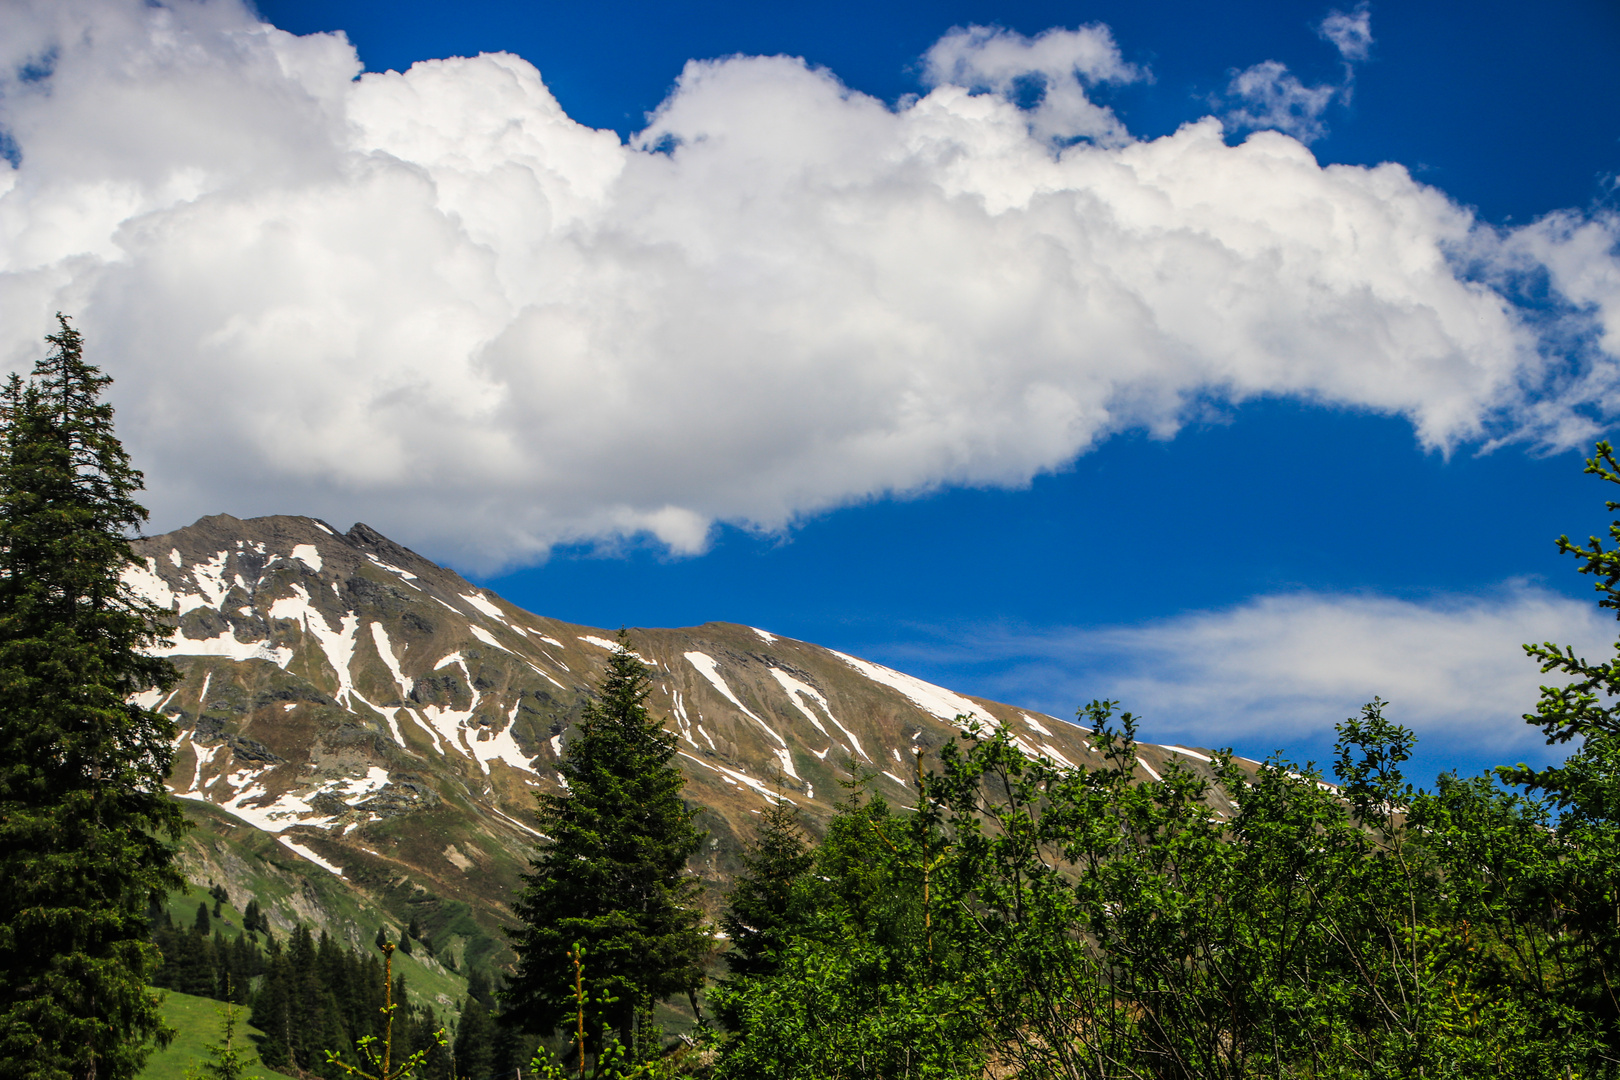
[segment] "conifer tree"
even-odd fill
[[[686,860],[701,847],[702,836],[681,796],[684,779],[672,763],[676,739],[646,710],[649,676],[622,631],[597,692],[563,751],[558,768],[568,785],[561,794],[539,794],[540,829],[550,838],[535,855],[514,909],[524,924],[511,933],[519,965],[506,991],[503,1021],[536,1033],[555,1030],[574,1015],[568,954],[573,943],[584,942],[590,959],[588,975],[593,1000],[617,999],[604,1008],[602,1020],[632,1046],[636,1018],[655,1003],[683,991],[693,998],[701,981],[710,936],[701,927],[697,882],[687,873]]]
[[[780,799],[761,814],[756,835],[742,856],[743,870],[734,883],[726,913],[719,920],[732,945],[725,958],[734,976],[775,974],[780,953],[787,945],[797,924],[794,913],[794,886],[810,871],[815,859],[805,836],[798,807],[786,799]]]
[[[101,398],[111,379],[83,359],[81,334],[59,315],[59,331],[45,339],[54,347],[26,383],[14,375],[0,394],[0,883],[0,1075],[17,1078],[119,1080],[139,1071],[150,1041],[168,1036],[148,982],[159,959],[144,917],[151,894],[181,886],[168,843],[186,824],[163,784],[172,761],[173,724],[130,700],[142,691],[172,688],[178,677],[171,663],[146,651],[164,639],[166,613],[137,597],[121,582],[121,572],[135,561],[128,542],[147,515],[134,497],[143,484],[113,430],[113,409]]]

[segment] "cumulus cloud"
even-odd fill
[[[1034,97],[1036,101],[1027,111],[1030,128],[1037,138],[1066,142],[1081,138],[1112,145],[1127,143],[1129,135],[1111,110],[1091,102],[1086,88],[1104,84],[1124,84],[1146,79],[1146,71],[1124,61],[1107,27],[1096,23],[1073,31],[1054,27],[1031,38],[1003,28],[974,26],[952,29],[925,54],[925,79],[929,86],[951,86],[990,91],[1008,98]]]
[[[1470,754],[1533,754],[1545,739],[1521,717],[1534,709],[1544,677],[1522,651],[1522,642],[1553,640],[1596,660],[1614,651],[1615,620],[1596,606],[1523,585],[1508,585],[1487,596],[1416,601],[1375,595],[1289,594],[1263,597],[1228,609],[1189,613],[1145,625],[1022,632],[999,629],[972,635],[972,652],[925,653],[948,662],[992,664],[1001,672],[988,682],[1015,700],[1030,701],[1033,692],[1057,715],[1072,715],[1076,702],[1112,697],[1144,719],[1143,739],[1207,745],[1213,739],[1249,747],[1252,754],[1332,737],[1332,726],[1377,695],[1392,703],[1389,717],[1414,729],[1432,747],[1461,746]]]
[[[1265,130],[1232,147],[1215,118],[1141,141],[1088,95],[1097,85],[1140,79],[1101,26],[1023,36],[973,27],[948,33],[926,58],[928,93],[888,106],[791,57],[692,61],[645,130],[628,143],[570,120],[529,63],[509,54],[423,62],[404,73],[365,73],[342,35],[295,36],[264,24],[237,0],[21,0],[0,7],[0,121],[18,164],[0,167],[0,365],[26,367],[57,309],[78,315],[94,358],[115,376],[121,431],[149,475],[156,528],[212,512],[304,512],[368,523],[438,556],[480,569],[541,557],[553,543],[650,534],[677,551],[700,551],[715,520],[770,530],[830,506],[951,484],[1020,485],[1126,428],[1168,435],[1206,404],[1277,396],[1406,416],[1427,447],[1492,438],[1584,439],[1614,369],[1616,221],[1570,213],[1516,232],[1497,232],[1399,166],[1321,166],[1297,139]],[[1550,280],[1555,312],[1525,316],[1507,283],[1529,274]]]

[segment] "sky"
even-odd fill
[[[960,690],[1068,716],[1092,697],[1116,698],[1141,717],[1143,738],[1326,761],[1335,724],[1377,694],[1420,738],[1414,776],[1557,757],[1523,721],[1541,679],[1519,644],[1552,638],[1606,656],[1617,633],[1554,540],[1605,530],[1604,485],[1580,470],[1620,407],[1620,10],[1611,3],[1033,3],[621,4],[0,0],[0,365],[26,371],[56,310],[73,313],[114,386],[121,433],[147,477],[154,532],[210,514],[310,513],[343,527],[359,519],[539,613],[600,627],[740,622],[865,656]]]

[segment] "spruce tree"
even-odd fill
[[[803,920],[795,911],[795,886],[808,874],[815,860],[804,832],[798,807],[782,798],[761,814],[756,835],[742,855],[743,871],[736,880],[720,924],[732,943],[725,960],[735,976],[772,975],[778,970],[780,955]]]
[[[617,998],[603,1007],[600,1020],[619,1033],[623,1045],[632,1045],[636,1018],[653,1004],[683,991],[695,1000],[709,943],[696,902],[699,885],[687,871],[687,859],[701,847],[702,836],[681,796],[684,780],[673,763],[676,739],[646,710],[649,676],[622,632],[597,691],[557,766],[567,785],[563,793],[538,795],[541,832],[550,838],[535,855],[514,909],[523,922],[512,934],[519,965],[504,995],[503,1022],[544,1033],[561,1027],[574,1016],[569,950],[576,941],[586,945],[588,987],[593,999]]]
[[[121,572],[135,561],[128,542],[147,516],[134,497],[143,484],[113,430],[113,409],[101,398],[111,379],[83,359],[81,335],[59,315],[59,331],[46,339],[54,347],[26,383],[14,375],[0,394],[0,883],[0,1075],[17,1078],[115,1080],[136,1074],[152,1040],[169,1036],[148,983],[159,959],[144,917],[151,894],[181,886],[167,841],[182,832],[186,821],[163,787],[172,759],[173,725],[156,712],[131,702],[134,694],[175,685],[176,669],[147,651],[164,639],[166,613],[135,596],[121,581]]]

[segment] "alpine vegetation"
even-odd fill
[[[692,821],[695,811],[682,801],[683,777],[673,765],[677,739],[646,709],[648,674],[621,631],[595,701],[588,706],[558,766],[567,786],[561,794],[539,794],[539,824],[548,839],[542,842],[513,910],[523,922],[513,934],[517,965],[506,992],[505,1022],[542,1033],[561,1027],[577,1012],[583,987],[575,980],[588,977],[601,1013],[601,1028],[614,1032],[621,1046],[635,1046],[654,1005],[679,992],[688,995],[694,1013],[712,940],[696,902],[699,886],[686,868],[704,838]],[[586,1049],[601,1051],[600,1031],[579,1046],[581,1070]],[[583,944],[585,961],[570,951]],[[566,978],[571,964],[577,979]]]
[[[174,666],[152,651],[165,641],[166,613],[132,593],[121,577],[135,561],[128,537],[147,517],[135,498],[143,483],[113,431],[113,410],[102,398],[111,379],[84,359],[81,334],[60,314],[51,349],[26,383],[14,374],[0,396],[0,885],[0,1075],[31,1080],[122,1080],[139,1072],[151,1041],[169,1037],[148,983],[159,963],[146,920],[148,896],[181,883],[166,842],[181,833],[185,820],[163,785],[173,757],[174,722],[133,699],[151,689],[169,690],[179,678]]]

